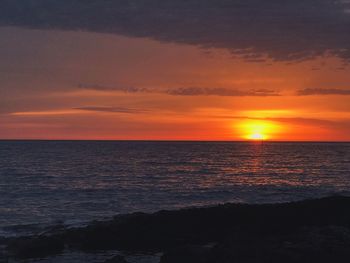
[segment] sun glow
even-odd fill
[[[239,124],[239,129],[242,135],[242,138],[249,140],[264,140],[275,139],[277,133],[281,132],[281,127],[273,122],[261,120],[248,120],[243,122]]]
[[[263,134],[257,133],[256,134],[252,134],[250,137],[250,139],[255,140],[264,140],[265,136]]]

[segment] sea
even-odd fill
[[[115,215],[136,212],[153,212],[166,209],[177,209],[187,207],[202,207],[231,202],[256,204],[286,202],[335,195],[350,195],[350,143],[304,142],[195,142],[145,141],[0,141],[0,237],[17,236],[42,233],[53,226],[62,225],[66,227],[84,226],[93,220],[108,220]],[[29,262],[100,262],[101,258],[110,256],[109,252],[105,252],[98,256],[71,252],[54,258],[37,260]],[[152,262],[154,255],[131,255],[128,259],[132,262]]]

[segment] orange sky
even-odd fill
[[[0,27],[0,44],[2,48],[0,66],[0,139],[95,139],[178,140],[245,140],[253,138],[259,132],[266,140],[300,141],[350,141],[350,107],[349,98],[350,68],[343,60],[332,55],[326,55],[298,62],[275,61],[271,58],[253,61],[234,55],[228,49],[204,48],[193,45],[161,42],[147,38],[133,38],[117,35],[97,33],[24,29],[12,27]]]

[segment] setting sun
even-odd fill
[[[242,138],[249,140],[263,140],[274,139],[276,134],[280,132],[281,131],[281,127],[273,122],[261,120],[248,120],[241,123],[240,122],[239,128],[241,135],[242,133]]]
[[[250,137],[251,140],[264,140],[265,138],[265,136],[264,135],[260,133],[255,133],[257,134],[252,134]]]

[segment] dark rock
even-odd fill
[[[329,226],[325,227],[311,227],[302,229],[291,237],[291,240],[288,247],[283,248],[290,251],[301,260],[304,262],[316,263],[325,262],[335,262],[339,263],[344,262],[350,262],[350,232],[349,228],[334,226]]]
[[[108,259],[102,263],[128,263],[123,256],[117,255],[110,259]]]
[[[350,262],[350,229],[341,227],[312,227],[308,228],[303,228],[291,234],[285,235],[276,235],[272,236],[264,235],[252,235],[237,237],[226,241],[216,246],[213,250],[213,256],[210,263],[230,263],[234,262],[247,263],[278,263],[282,262],[287,263],[323,263],[334,262],[341,263]]]
[[[181,247],[174,249],[170,250],[164,254],[161,258],[161,259],[160,263],[208,263],[211,256],[211,248],[207,247],[199,246],[183,246],[185,247]]]
[[[317,200],[309,200],[291,203],[259,205],[229,204],[206,208],[185,209],[177,211],[162,211],[152,214],[145,214],[141,213],[117,217],[108,222],[97,222],[87,227],[65,231],[64,236],[66,243],[75,248],[88,250],[103,249],[144,250],[163,251],[172,248],[192,244],[203,244],[213,242],[218,242],[236,234],[238,230],[248,234],[265,234],[284,235],[292,233],[301,227],[334,225],[346,227],[350,227],[350,197],[330,197]]]
[[[345,249],[348,237],[347,231],[350,227],[350,197],[329,197],[320,199],[280,204],[251,205],[241,204],[226,204],[213,207],[184,209],[177,211],[162,211],[151,214],[137,213],[129,215],[117,216],[112,220],[103,222],[94,222],[86,227],[71,229],[54,230],[54,235],[14,239],[8,247],[12,254],[21,257],[39,257],[59,253],[63,250],[64,245],[72,249],[87,250],[116,250],[150,252],[158,252],[169,251],[166,255],[170,256],[174,247],[187,247],[187,251],[183,251],[184,258],[192,258],[199,261],[202,254],[188,248],[189,245],[201,245],[211,243],[219,244],[212,250],[212,262],[244,262],[297,262],[298,258],[304,258],[308,255],[323,253],[327,251],[336,251],[335,258],[348,257]],[[164,256],[162,260],[170,260]]]
[[[62,253],[64,248],[64,244],[63,240],[58,237],[39,236],[37,237],[23,237],[15,239],[8,245],[7,249],[14,257],[23,258],[35,258],[44,257],[56,254]]]
[[[8,258],[4,253],[3,255],[0,251],[0,263],[8,263]]]

